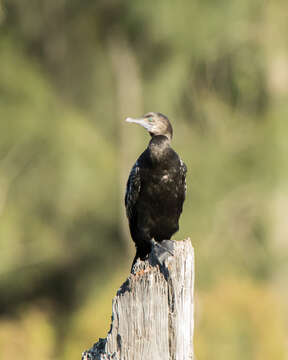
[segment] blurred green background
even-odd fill
[[[287,184],[288,80],[288,4],[286,0],[229,0],[134,1],[104,0],[0,0],[0,332],[0,359],[19,358],[25,360],[76,359],[100,337],[105,337],[110,326],[111,300],[129,272],[135,249],[129,237],[123,201],[126,180],[131,166],[148,142],[149,136],[142,128],[124,123],[125,116],[138,116],[149,111],[161,111],[170,118],[174,127],[173,146],[186,162],[188,169],[188,194],[176,239],[191,238],[196,254],[196,302],[195,351],[197,360],[255,360],[288,359],[288,260],[288,188]]]

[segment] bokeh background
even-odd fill
[[[174,147],[186,162],[188,169],[188,194],[176,239],[191,238],[196,254],[196,298],[195,353],[198,360],[283,360],[288,359],[288,221],[287,142],[288,88],[288,4],[286,0],[217,0],[146,1],[90,0],[0,0],[0,359],[46,360],[51,359],[80,359],[81,353],[109,331],[112,297],[129,273],[134,251],[127,229],[123,200],[125,184],[130,168],[150,138],[142,128],[124,123],[125,116],[138,116],[149,111],[161,111],[170,118],[174,127]]]

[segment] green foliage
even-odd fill
[[[278,305],[288,297],[284,286],[287,276],[287,155],[287,96],[288,90],[287,45],[282,35],[287,31],[287,2],[237,1],[125,1],[0,0],[0,252],[0,359],[19,354],[24,358],[75,358],[99,336],[104,337],[109,326],[112,295],[128,273],[132,260],[127,251],[131,245],[124,216],[123,193],[129,169],[149,139],[142,131],[124,124],[124,116],[132,116],[151,111],[160,111],[168,115],[174,126],[173,145],[186,162],[188,169],[188,191],[177,239],[190,236],[196,251],[197,267],[196,354],[199,359],[284,359],[284,329]],[[274,295],[280,287],[283,295],[281,299]],[[6,345],[18,338],[17,346]]]
[[[244,355],[246,359],[270,359],[275,356],[279,359],[285,359],[284,325],[278,306],[279,300],[272,295],[270,289],[251,282],[244,278],[240,279],[230,279],[227,277],[225,281],[212,287],[207,293],[200,293],[200,298],[201,302],[197,308],[198,326],[196,333],[196,352],[200,359],[218,359],[222,357],[229,359],[242,359]]]

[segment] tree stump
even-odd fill
[[[167,258],[162,266],[158,266],[153,248],[149,258],[144,261],[138,260],[128,278],[120,288],[112,302],[112,320],[111,327],[106,339],[101,339],[89,350],[83,353],[82,360],[178,360],[193,360],[193,341],[194,319],[193,315],[194,305],[193,297],[194,281],[194,254],[190,239],[182,241],[174,241],[174,255]]]

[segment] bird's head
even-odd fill
[[[140,118],[129,118],[131,117],[126,118],[126,121],[129,122],[138,124],[142,126],[149,132],[152,137],[160,135],[166,136],[170,141],[172,138],[173,132],[172,127],[170,122],[166,116],[160,113],[156,112],[149,112],[142,117]]]

